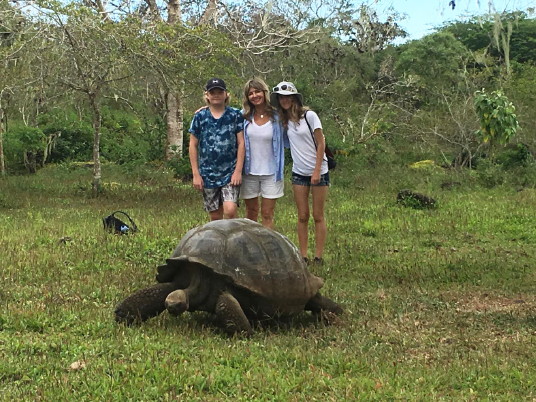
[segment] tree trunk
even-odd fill
[[[201,18],[200,17],[199,25],[203,25],[206,24],[210,25],[213,18],[216,13],[217,9],[217,1],[215,0],[208,0],[208,3],[206,8]]]
[[[181,16],[180,0],[169,0],[168,3],[168,18],[167,22],[170,24],[175,24],[179,22],[180,22]]]
[[[94,92],[89,94],[89,99],[93,115],[94,140],[93,147],[93,179],[92,186],[93,194],[97,196],[101,186],[101,175],[100,152],[101,121],[101,116],[100,109],[99,105],[97,101],[97,96]]]
[[[28,173],[33,174],[37,173],[37,161],[36,152],[32,151],[27,151],[25,152],[24,153],[24,162],[25,166],[27,169]]]
[[[183,129],[183,115],[182,98],[181,94],[177,95],[169,90],[166,97],[167,117],[167,141],[165,155],[165,159],[169,161],[176,157],[181,157],[183,148],[183,137],[182,133]]]
[[[168,88],[166,98],[167,120],[167,137],[165,153],[165,159],[169,161],[176,157],[182,158],[183,142],[183,137],[182,133],[183,129],[183,120],[182,91],[178,93],[174,92],[172,89]],[[168,0],[168,16],[167,23],[172,25],[181,23],[181,15],[180,0]]]
[[[174,91],[169,88],[166,89],[167,141],[166,140],[165,158],[168,162],[174,158],[182,158],[183,148],[183,92],[181,87],[178,92]],[[181,13],[180,0],[167,0],[167,7],[168,15],[167,24],[181,24]],[[199,24],[208,23],[216,11],[216,0],[209,0],[205,11]],[[146,0],[148,6],[152,11],[156,16],[156,3],[152,0]]]

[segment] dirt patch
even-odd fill
[[[536,308],[536,297],[533,295],[520,295],[517,297],[509,297],[488,293],[457,294],[449,293],[443,295],[444,300],[451,302],[455,305],[457,311],[469,313],[481,313],[512,312],[525,313],[529,311],[535,312]]]

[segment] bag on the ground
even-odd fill
[[[331,170],[335,168],[337,164],[333,153],[328,146],[326,142],[325,144],[325,154],[327,159],[328,169]],[[315,147],[316,149],[317,147],[316,140],[315,140],[313,131],[307,119],[307,110],[304,115],[304,118],[306,122],[312,137]]]
[[[126,213],[122,211],[116,211],[111,214],[103,218],[104,229],[109,232],[116,234],[129,234],[137,232],[138,229],[135,223],[130,216]],[[128,224],[122,220],[117,217],[116,214],[122,214],[127,218],[129,222]]]

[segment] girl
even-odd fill
[[[293,162],[292,171],[292,181],[294,197],[298,212],[298,222],[297,226],[299,246],[302,257],[308,263],[308,226],[310,213],[309,206],[309,194],[312,193],[312,211],[315,227],[315,244],[314,263],[321,265],[327,233],[327,228],[324,215],[324,209],[330,183],[327,161],[325,154],[325,142],[321,123],[316,113],[303,106],[303,97],[297,90],[294,84],[290,82],[282,82],[272,89],[271,103],[278,106],[281,121],[287,132]]]

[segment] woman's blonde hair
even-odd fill
[[[271,119],[274,113],[274,108],[271,104],[269,98],[269,88],[267,84],[260,78],[255,77],[247,81],[244,86],[243,97],[243,114],[244,118],[251,121],[252,115],[255,111],[255,107],[249,100],[249,93],[251,89],[254,89],[262,91],[266,105],[265,112]]]

